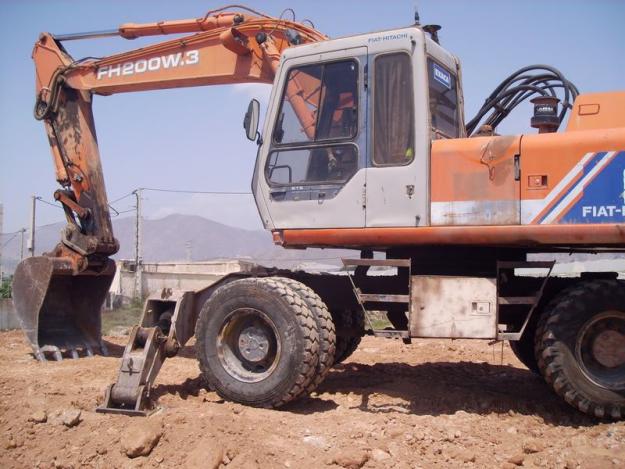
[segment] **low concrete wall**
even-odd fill
[[[141,275],[141,293],[144,298],[165,288],[184,290],[197,290],[207,287],[230,273],[249,271],[256,265],[251,262],[240,260],[220,260],[214,261],[196,262],[192,263],[176,262],[144,263]],[[130,298],[134,295],[135,285],[135,277],[134,266],[128,261],[118,261],[116,274],[109,292],[118,297]]]
[[[0,299],[0,330],[4,331],[5,330],[19,329],[20,325],[19,321],[15,313],[13,304],[12,299]]]

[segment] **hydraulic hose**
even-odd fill
[[[466,125],[467,135],[474,134],[482,122],[489,125],[494,129],[521,103],[536,95],[558,97],[558,94],[562,95],[562,109],[558,116],[559,122],[563,121],[572,103],[579,93],[577,87],[572,83],[556,68],[546,65],[538,64],[521,68],[502,81],[489,96],[475,116]]]

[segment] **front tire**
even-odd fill
[[[304,390],[303,394],[309,394],[315,390],[324,380],[334,363],[336,346],[336,341],[335,326],[331,315],[323,301],[310,287],[294,279],[283,277],[275,277],[273,278],[288,285],[306,304],[313,314],[319,335],[319,358],[315,375],[309,384]]]
[[[319,337],[313,313],[300,296],[284,283],[272,278],[250,278],[233,281],[217,289],[202,308],[196,327],[196,352],[202,374],[209,385],[223,398],[248,405],[263,407],[278,407],[298,397],[310,383],[316,372],[319,355]]]
[[[625,284],[615,280],[594,280],[580,283],[570,288],[553,300],[539,322],[536,337],[536,354],[540,371],[549,385],[572,406],[585,413],[600,418],[621,419],[625,417]]]
[[[337,331],[336,342],[336,349],[334,361],[334,365],[341,363],[351,356],[355,352],[359,345],[364,334],[365,319],[364,312],[360,309],[355,310],[345,310],[333,312],[333,319],[335,323]],[[349,333],[345,333],[341,331],[349,331]]]

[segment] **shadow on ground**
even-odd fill
[[[598,421],[582,414],[570,407],[551,391],[541,378],[530,371],[510,366],[470,362],[439,362],[414,365],[393,362],[369,365],[357,363],[342,364],[334,368],[312,397],[298,400],[281,408],[285,413],[310,414],[334,410],[340,405],[370,413],[396,413],[437,416],[453,414],[458,411],[482,415],[511,413],[536,416],[551,424],[577,427],[595,425]],[[159,385],[154,388],[153,394],[156,398],[168,394],[175,394],[186,400],[189,395],[197,396],[205,386],[204,379],[199,375],[180,384]],[[181,353],[188,358],[195,358],[193,347],[185,347]]]
[[[365,412],[380,413],[408,413],[420,415],[434,415],[453,414],[458,411],[483,415],[493,413],[500,414],[512,412],[525,415],[534,415],[553,425],[578,426],[595,425],[597,421],[578,412],[569,406],[551,391],[541,377],[527,370],[504,365],[469,362],[437,362],[412,365],[401,363],[379,363],[372,365],[353,363],[340,365],[332,371],[318,389],[319,394],[340,395],[351,394],[350,406]],[[299,411],[298,403],[292,411]]]

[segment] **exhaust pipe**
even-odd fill
[[[46,361],[46,354],[52,354],[55,360],[62,360],[64,354],[69,353],[72,358],[78,358],[80,350],[86,355],[91,357],[96,351],[106,356],[108,352],[102,340],[101,327],[101,309],[114,276],[116,267],[114,262],[108,258],[103,269],[97,272],[85,271],[75,275],[70,258],[38,256],[25,259],[16,268],[12,287],[14,306],[22,328],[37,360]]]

